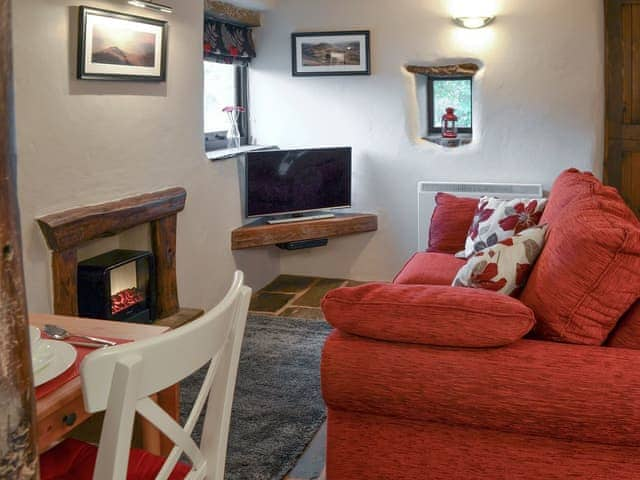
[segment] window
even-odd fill
[[[222,111],[225,106],[239,105],[247,108],[247,67],[213,62],[204,60],[204,118],[205,150],[209,151],[218,149],[227,148],[227,141],[226,136],[229,125],[227,114]],[[239,127],[241,135],[241,141],[243,145],[248,143],[248,110],[239,116]]]
[[[458,121],[457,125],[459,133],[472,133],[472,76],[448,77],[434,77],[430,76],[428,82],[428,112],[429,120],[428,122],[429,134],[440,134],[442,126],[442,117],[448,107],[454,108]]]

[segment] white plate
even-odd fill
[[[30,341],[32,349],[36,343],[40,341],[41,335],[40,329],[36,327],[32,326],[29,326]]]
[[[53,352],[53,358],[49,365],[34,374],[34,383],[36,387],[41,385],[55,378],[65,372],[68,368],[72,366],[76,359],[77,355],[76,349],[72,346],[62,341],[48,340],[42,339],[41,342],[51,345]]]

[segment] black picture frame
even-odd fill
[[[168,34],[168,22],[161,20],[84,6],[79,6],[78,44],[77,49],[77,78],[84,80],[106,80],[125,81],[162,82],[166,81]],[[125,52],[116,45],[110,46],[101,53],[114,61],[107,62],[94,62],[95,52],[90,61],[87,57],[88,46],[92,44],[94,37],[89,40],[89,35],[93,35],[93,29],[90,23],[92,17],[112,19],[155,27],[153,32],[145,32],[140,35],[155,35],[153,51],[153,66],[122,63],[122,56],[125,61],[129,61]],[[155,52],[159,48],[161,52]]]
[[[428,75],[427,94],[427,104],[428,126],[428,134],[433,135],[440,134],[443,128],[439,127],[436,127],[434,123],[434,105],[435,101],[434,96],[434,81],[451,80],[470,80],[470,103],[471,123],[471,127],[458,127],[458,133],[463,134],[473,134],[473,75],[445,75],[447,76]]]
[[[370,31],[366,30],[356,30],[352,31],[297,32],[291,34],[292,63],[292,74],[294,77],[339,76],[371,75],[371,60]],[[359,55],[360,59],[360,63],[356,65],[349,65],[341,63],[322,65],[306,66],[302,64],[303,58],[302,45],[298,40],[318,38],[318,43],[322,43],[322,39],[333,36],[335,44],[335,38],[338,37],[340,42],[357,41],[361,43]],[[345,56],[344,52],[336,52],[340,55]],[[332,55],[329,51],[326,55]],[[365,58],[362,59],[363,53]]]

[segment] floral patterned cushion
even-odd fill
[[[458,272],[452,285],[465,287],[486,289],[509,295],[517,296],[525,285],[531,270],[544,245],[547,225],[533,227],[523,231],[515,236],[502,241],[475,254],[468,261]]]
[[[521,199],[505,200],[486,196],[481,198],[476,211],[473,222],[468,232],[463,257],[468,258],[477,252],[481,251],[517,234],[522,231],[538,224],[547,203],[547,199]]]

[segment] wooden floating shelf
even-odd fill
[[[376,231],[378,227],[378,217],[374,214],[337,214],[334,218],[304,221],[271,225],[266,223],[266,220],[262,219],[234,230],[231,235],[232,250],[260,247],[295,241],[328,238],[360,233]]]

